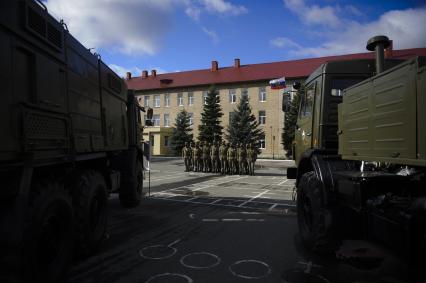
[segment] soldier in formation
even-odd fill
[[[210,162],[211,164],[210,157],[210,143],[206,142],[203,142],[202,151],[203,170],[204,173],[210,172],[211,167]]]
[[[185,168],[185,172],[186,172],[190,171],[191,163],[191,148],[189,146],[189,142],[185,142],[185,146],[182,149],[182,156],[184,160]]]
[[[196,142],[194,147],[192,149],[192,158],[193,162],[192,163],[193,167],[193,171],[196,172],[200,171],[201,167],[200,160],[201,162],[201,150],[199,144],[199,142]]]
[[[228,172],[228,168],[227,155],[229,144],[227,144],[223,141],[219,148],[219,155],[221,171],[221,174],[224,174]]]
[[[226,174],[245,174],[254,175],[255,164],[257,157],[257,149],[253,143],[247,144],[240,143],[232,144],[216,141],[211,144],[208,142],[185,143],[185,146],[182,150],[182,155],[185,165],[185,171],[204,172],[208,172]]]
[[[210,149],[210,156],[212,169],[211,172],[215,173],[219,173],[220,171],[219,151],[219,144],[216,140],[212,145]]]
[[[255,164],[257,157],[257,152],[255,147],[254,144],[249,144],[247,151],[247,155],[248,169],[248,174],[253,176],[254,174]]]
[[[247,152],[246,147],[244,144],[240,143],[238,146],[237,150],[238,164],[238,174],[247,174]]]
[[[237,165],[236,158],[236,151],[235,144],[232,144],[228,149],[227,153],[228,167],[228,174],[235,174],[237,169],[236,166]]]

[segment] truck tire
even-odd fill
[[[73,200],[75,215],[76,239],[77,250],[79,251],[79,256],[88,256],[98,249],[105,235],[107,227],[107,202],[108,194],[106,184],[103,176],[97,172],[92,170],[88,170],[81,173],[77,178],[76,182],[73,186]]]
[[[142,164],[137,155],[136,152],[132,154],[133,151],[129,151],[130,155],[128,159],[129,161],[127,173],[123,174],[121,187],[119,191],[119,196],[120,202],[123,207],[130,208],[138,206],[140,202],[142,197],[143,181],[143,177]]]
[[[22,265],[23,271],[22,273],[24,282],[62,282],[72,260],[73,254],[73,211],[71,197],[67,191],[59,183],[46,180],[35,183],[34,190],[30,201],[29,222],[24,235],[23,256]]]
[[[306,247],[314,252],[322,254],[326,254],[334,251],[337,243],[333,237],[331,229],[331,211],[325,207],[322,192],[322,185],[313,170],[302,175],[297,191],[297,216],[300,235],[303,243]]]

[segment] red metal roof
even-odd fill
[[[307,77],[318,67],[327,61],[374,58],[374,52],[367,53],[351,54],[346,55],[322,57],[297,60],[256,64],[242,65],[238,68],[233,67],[226,67],[220,68],[216,71],[211,71],[211,69],[207,69],[179,72],[159,74],[154,77],[150,76],[145,78],[139,77],[134,77],[126,81],[129,89],[142,90],[167,89],[203,85],[237,83],[253,81],[269,80],[285,76],[287,79]],[[415,49],[393,50],[392,58],[406,59],[418,56],[426,56],[426,48],[417,48]]]

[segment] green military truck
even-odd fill
[[[9,0],[0,2],[0,82],[1,86],[0,121],[0,251],[0,282],[16,281],[53,282],[60,281],[73,257],[86,255],[96,250],[105,236],[107,220],[106,208],[109,193],[118,191],[121,204],[126,207],[136,206],[141,200],[143,179],[140,111],[145,109],[140,107],[133,93],[127,90],[126,85],[97,55],[90,52],[69,33],[64,23],[56,21],[49,13],[41,1],[23,0]]]
[[[412,259],[422,257],[423,261],[411,261],[425,263],[426,239],[426,59],[422,56],[405,61],[384,61],[383,48],[390,44],[386,36],[378,36],[368,40],[367,49],[376,51],[376,60],[358,60],[329,62],[322,65],[310,75],[299,92],[301,99],[295,135],[295,160],[298,168],[289,168],[287,172],[288,178],[296,178],[298,220],[300,235],[305,246],[316,252],[331,252],[338,246],[341,239],[364,239],[381,243]]]

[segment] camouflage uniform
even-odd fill
[[[228,173],[231,174],[235,174],[236,172],[236,152],[235,145],[233,145],[229,147],[227,152],[228,166]]]
[[[193,171],[195,172],[200,171],[201,151],[198,141],[193,148],[192,151],[192,158],[193,162],[192,163],[193,167]]]
[[[190,169],[191,150],[187,141],[182,149],[182,156],[184,160],[185,168],[185,172],[188,172]]]
[[[227,155],[228,149],[228,145],[224,142],[223,141],[219,148],[219,154],[221,169],[221,173],[223,174],[227,173],[228,169]]]
[[[202,148],[202,152],[203,168],[203,172],[209,172],[211,168],[210,163],[210,144],[206,142]]]
[[[246,160],[247,156],[247,152],[246,147],[244,144],[240,144],[240,145],[237,152],[238,158],[238,166],[239,174],[246,174],[247,172]]]
[[[256,149],[255,148],[253,144],[250,144],[248,149],[247,152],[247,160],[249,172],[250,175],[254,175],[255,162],[257,157]]]
[[[219,172],[220,163],[219,162],[219,147],[218,142],[214,142],[216,143],[213,143],[210,149],[210,158],[211,160],[212,172],[217,173]]]

